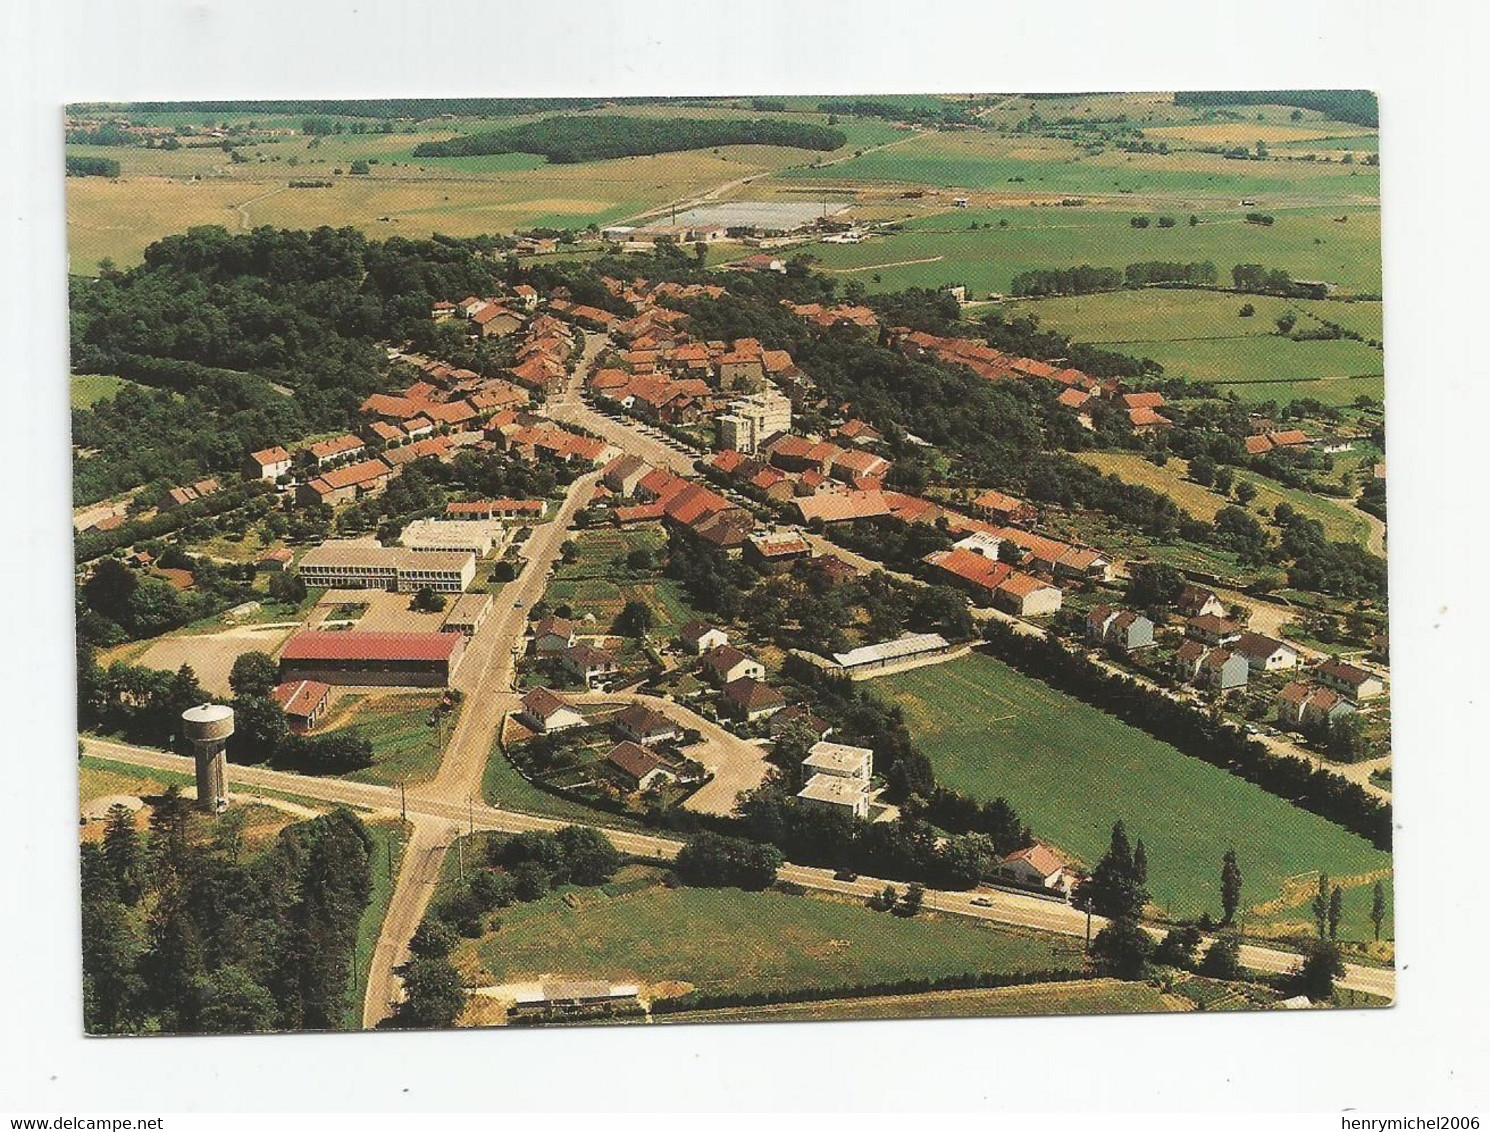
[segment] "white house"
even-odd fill
[[[702,621],[694,620],[684,625],[680,632],[680,638],[685,646],[695,655],[701,656],[713,650],[729,643],[728,635],[724,630]]]
[[[757,680],[764,679],[765,669],[760,663],[732,646],[726,644],[704,653],[703,665],[717,683],[726,685],[739,679],[748,677]]]
[[[522,709],[518,717],[526,726],[542,735],[581,725],[585,722],[583,716],[565,703],[558,695],[545,688],[536,688],[527,693],[521,700]]]
[[[1271,672],[1295,668],[1299,658],[1298,650],[1285,642],[1246,630],[1231,647],[1232,651],[1242,656],[1251,669]]]
[[[869,794],[865,783],[857,779],[830,774],[820,773],[812,776],[796,796],[811,806],[842,812],[848,812],[857,818],[866,819],[869,814]]]
[[[576,644],[559,653],[559,661],[564,669],[591,687],[597,682],[619,671],[619,664],[615,657],[605,650],[582,644]]]

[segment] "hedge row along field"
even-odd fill
[[[554,164],[569,164],[628,156],[657,154],[732,145],[770,145],[829,151],[843,146],[848,139],[842,131],[806,123],[767,120],[693,119],[654,119],[619,116],[591,116],[583,117],[553,117],[516,127],[455,137],[445,141],[421,143],[412,150],[415,157],[453,157],[510,153],[538,153]]]

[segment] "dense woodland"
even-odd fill
[[[771,119],[727,119],[647,118],[614,116],[554,117],[505,129],[459,136],[445,141],[421,143],[414,148],[414,157],[446,157],[512,153],[539,153],[557,165],[639,155],[669,153],[731,145],[768,145],[827,151],[841,147],[848,140],[842,131],[809,123]]]
[[[349,1004],[355,936],[370,893],[373,841],[359,819],[346,809],[286,828],[268,848],[253,855],[245,847],[241,818],[231,812],[218,819],[210,841],[193,835],[190,807],[174,786],[154,800],[148,834],[137,831],[133,815],[120,806],[110,812],[101,844],[84,844],[81,857],[85,1029],[90,1033],[231,1033],[339,1028]]]
[[[1284,105],[1316,110],[1338,120],[1374,127],[1378,126],[1378,102],[1373,92],[1362,90],[1280,90],[1276,91],[1183,91],[1173,94],[1176,106],[1211,107],[1264,105]]]

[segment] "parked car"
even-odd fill
[[[852,882],[858,880],[858,874],[851,869],[841,868],[834,873],[834,879],[842,881]]]

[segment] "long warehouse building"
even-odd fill
[[[447,687],[465,653],[466,637],[456,632],[400,633],[310,631],[297,634],[287,642],[278,660],[281,681],[312,680],[332,685],[412,686]]]

